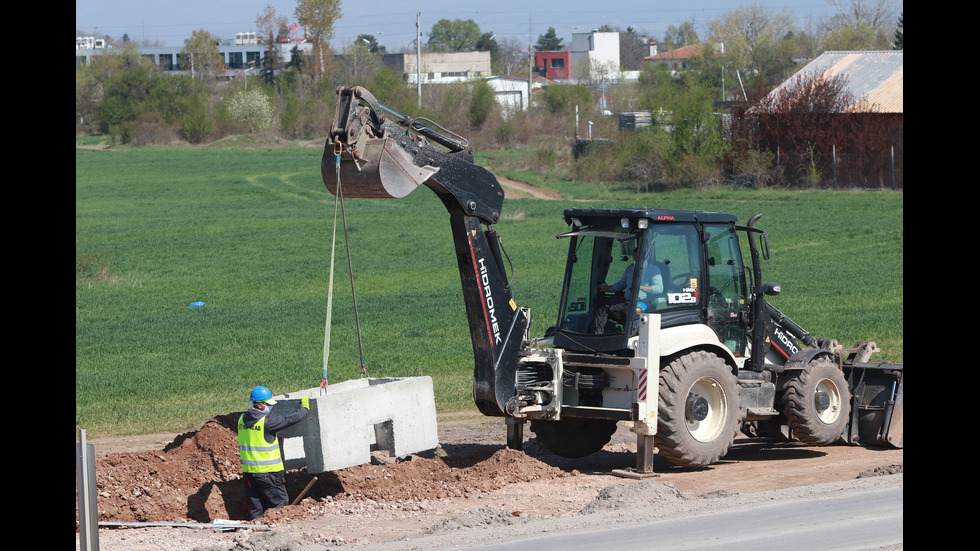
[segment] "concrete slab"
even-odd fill
[[[432,379],[428,377],[405,378],[362,378],[329,385],[325,393],[318,387],[276,396],[275,413],[287,414],[299,408],[301,396],[310,397],[311,414],[301,422],[279,433],[286,469],[293,469],[305,466],[309,472],[316,473],[340,469],[370,462],[372,450],[382,450],[395,457],[434,449],[439,445]]]

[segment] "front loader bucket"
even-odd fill
[[[844,363],[843,367],[852,396],[851,419],[844,436],[848,442],[868,446],[904,447],[904,432],[903,365],[882,363],[878,364],[848,364]]]
[[[339,170],[340,188],[344,197],[359,198],[401,198],[407,195],[440,169],[429,166],[417,166],[397,142],[389,138],[362,138],[354,147],[344,148],[331,140],[327,141],[321,163],[321,176],[326,187],[332,194],[337,195],[338,173],[338,154],[334,150],[339,150]]]

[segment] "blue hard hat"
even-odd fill
[[[262,386],[256,386],[251,392],[249,400],[253,402],[264,402],[270,404],[274,404],[277,402],[272,399],[272,394],[269,388]]]

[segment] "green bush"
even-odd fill
[[[479,80],[474,83],[472,87],[472,93],[468,110],[468,117],[470,125],[474,128],[480,128],[493,111],[496,104],[495,92],[485,81]]]
[[[551,113],[559,113],[570,109],[573,110],[576,106],[583,108],[592,105],[593,101],[591,92],[583,85],[555,85],[547,87],[541,96],[541,100]]]
[[[735,180],[755,187],[767,187],[777,180],[777,172],[775,164],[775,154],[769,151],[759,151],[749,150],[734,159],[733,176]]]
[[[181,121],[181,133],[189,142],[197,144],[205,142],[213,131],[214,126],[210,117],[204,112],[200,112],[185,115]]]
[[[404,78],[386,67],[374,73],[367,84],[367,88],[376,98],[379,102],[403,116],[411,116],[415,117],[426,116],[418,107],[418,98],[415,90],[407,86]],[[335,101],[334,97],[330,97],[330,104]]]
[[[295,138],[300,136],[301,106],[300,100],[294,95],[289,95],[281,99],[282,104],[281,108],[279,128],[284,135],[291,138]]]

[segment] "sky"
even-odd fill
[[[607,3],[590,0],[494,0],[480,2],[433,0],[376,0],[357,2],[342,0],[343,15],[335,27],[334,48],[340,49],[353,42],[359,34],[371,34],[390,51],[400,51],[411,46],[416,37],[416,15],[420,14],[423,44],[429,31],[439,19],[473,19],[483,32],[492,32],[498,38],[514,38],[522,44],[534,42],[551,27],[570,45],[572,33],[585,32],[606,24],[624,29],[630,26],[642,35],[661,39],[669,26],[691,21],[702,38],[707,36],[710,22],[741,5],[761,4],[778,12],[785,9],[802,20],[830,17],[837,12],[829,0],[622,0]],[[237,32],[255,31],[255,18],[271,4],[279,15],[288,17],[290,23],[295,22],[296,0],[169,0],[161,2],[147,2],[139,0],[76,0],[76,31],[83,31],[88,35],[99,33],[118,39],[125,34],[134,40],[143,39],[162,42],[163,46],[181,46],[194,30],[203,29],[221,38],[233,38]]]

